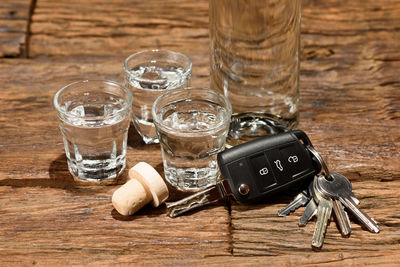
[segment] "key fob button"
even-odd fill
[[[266,157],[264,153],[258,155],[251,158],[250,159],[251,164],[254,175],[256,179],[256,184],[260,191],[264,191],[267,188],[275,184],[276,184],[276,180],[272,172],[272,170],[267,158]]]
[[[265,152],[272,167],[272,171],[278,179],[277,179],[279,184],[285,184],[291,181],[292,181],[292,177],[286,162],[284,160],[279,150],[280,149],[271,149],[273,150],[268,150]]]
[[[300,143],[295,142],[288,146],[280,148],[280,153],[285,166],[287,170],[287,174],[291,179],[295,179],[307,172],[314,171],[310,157],[305,150],[301,147]]]

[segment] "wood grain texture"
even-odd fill
[[[232,205],[232,233],[233,255],[258,256],[262,255],[281,256],[288,254],[287,259],[296,259],[290,264],[305,263],[301,258],[307,258],[307,263],[356,264],[382,264],[397,265],[400,259],[395,254],[400,248],[400,236],[398,214],[400,209],[398,205],[400,172],[400,130],[399,125],[400,109],[399,50],[400,3],[389,1],[378,2],[366,1],[362,4],[354,2],[336,1],[305,1],[303,6],[302,25],[301,98],[301,120],[300,127],[308,133],[315,146],[327,161],[331,169],[341,172],[352,181],[355,194],[361,201],[360,207],[379,222],[382,232],[376,235],[363,230],[354,220],[352,224],[353,230],[350,238],[342,239],[333,221],[328,228],[322,253],[327,257],[321,262],[316,261],[314,253],[310,256],[311,239],[315,222],[311,222],[304,228],[296,227],[303,208],[290,216],[283,218],[277,217],[277,211],[290,201],[290,198],[250,209],[246,206]]]
[[[167,1],[158,0],[146,1],[125,1],[121,0],[115,1],[100,0],[90,1],[51,1],[39,0],[32,21],[32,44],[31,55],[51,55],[92,54],[109,54],[131,53],[138,50],[146,49],[163,48],[181,51],[185,54],[192,50],[201,50],[204,56],[208,49],[208,6],[206,0],[196,1],[183,1],[179,0]]]
[[[52,97],[59,88],[72,81],[98,78],[122,81],[122,62],[129,54],[143,49],[164,48],[179,51],[189,56],[194,65],[192,84],[196,86],[209,86],[208,29],[208,5],[206,0],[140,1],[63,1],[38,0],[32,19],[29,55],[34,59],[0,59],[0,81],[2,85],[0,103],[0,260],[1,266],[30,265],[109,265],[113,264],[172,265],[231,265],[235,266],[284,265],[397,265],[400,261],[400,202],[400,77],[400,2],[395,0],[372,1],[316,0],[303,0],[302,21],[301,103],[300,129],[305,130],[332,170],[340,171],[352,181],[355,194],[361,201],[360,207],[377,220],[382,233],[372,235],[353,220],[351,238],[342,239],[334,223],[330,223],[322,252],[312,252],[310,246],[315,220],[302,229],[296,225],[302,209],[285,218],[277,217],[277,211],[290,201],[290,196],[282,196],[263,204],[253,206],[234,204],[227,206],[222,203],[177,219],[166,218],[164,206],[158,209],[147,207],[134,216],[124,219],[111,208],[110,197],[117,185],[102,186],[77,182],[68,173],[63,145],[52,104]],[[130,129],[127,157],[128,168],[140,161],[147,161],[162,173],[161,153],[158,146],[145,146],[136,132]],[[116,183],[121,185],[126,179],[126,171]],[[183,196],[173,191],[170,201]]]
[[[28,29],[29,19],[29,15],[31,4],[31,0],[2,0],[0,7],[0,57],[23,57],[27,56],[27,49],[26,44]]]
[[[8,205],[2,205],[1,214],[2,218],[0,238],[1,246],[0,254],[2,264],[29,264],[34,261],[39,264],[48,264],[52,262],[65,265],[76,264],[94,264],[98,261],[117,262],[120,256],[124,256],[126,263],[130,263],[153,260],[154,262],[180,258],[201,258],[205,255],[212,256],[228,255],[227,212],[223,207],[216,207],[208,210],[204,210],[190,217],[183,217],[172,220],[165,215],[165,205],[157,209],[146,207],[133,216],[127,218],[120,215],[112,207],[110,197],[115,188],[111,187],[81,188],[72,188],[64,190],[58,188],[22,187],[1,186],[0,202]]]
[[[233,246],[234,254],[250,256],[257,255],[264,255],[301,254],[306,255],[310,254],[311,241],[316,220],[310,222],[303,229],[297,226],[298,220],[304,208],[300,209],[287,217],[277,217],[277,211],[285,206],[283,205],[291,200],[282,201],[278,203],[270,203],[266,205],[255,206],[250,209],[244,206],[233,206],[232,211]],[[374,234],[362,229],[359,223],[353,219],[351,224],[352,228],[351,236],[347,238],[342,238],[333,220],[329,224],[322,252],[352,253],[352,257],[357,258],[365,257],[365,251],[380,253],[383,247],[385,251],[392,253],[398,252],[400,235],[397,229],[399,225],[398,214],[400,208],[396,202],[400,194],[397,189],[399,185],[399,181],[386,182],[384,186],[380,182],[367,180],[353,183],[354,192],[361,202],[360,208],[379,222],[381,230],[380,234]],[[374,263],[374,258],[369,260]]]

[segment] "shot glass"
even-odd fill
[[[225,142],[229,127],[232,110],[231,105],[227,98],[219,93],[213,90],[201,88],[186,88],[167,91],[154,102],[152,112],[162,152],[164,171],[166,180],[173,186],[180,190],[187,191],[197,191],[205,188],[211,185],[215,185],[219,174],[217,163],[217,153],[223,150],[225,146]]]
[[[154,102],[161,94],[170,89],[176,89],[189,86],[191,77],[192,63],[188,57],[179,53],[167,50],[147,50],[130,55],[124,62],[125,82],[126,87],[130,89],[135,99],[132,107],[133,111],[132,121],[136,129],[146,144],[159,143],[153,121],[151,109]]]
[[[130,124],[132,100],[132,94],[128,89],[112,81],[90,81],[86,80],[69,84],[57,92],[54,98],[54,105],[58,113],[59,123],[64,143],[68,166],[70,172],[79,179],[91,181],[100,181],[117,177],[125,168],[126,160],[126,153],[128,129]]]

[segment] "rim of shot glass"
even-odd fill
[[[54,97],[53,103],[58,113],[63,115],[63,117],[70,118],[76,118],[94,120],[102,120],[111,118],[115,117],[131,108],[133,97],[131,91],[124,86],[114,81],[108,80],[79,80],[81,81],[76,81],[68,84],[63,87],[58,91]],[[59,101],[58,101],[63,92],[71,88],[80,84],[84,85],[85,83],[88,84],[95,84],[95,83],[114,86],[114,87],[118,87],[128,95],[128,99],[116,113],[99,116],[81,116],[73,115],[61,108]]]
[[[227,97],[214,90],[208,88],[194,87],[185,87],[187,88],[171,89],[164,93],[155,100],[152,107],[152,113],[153,121],[156,127],[156,129],[159,128],[167,132],[172,132],[177,135],[193,136],[204,135],[208,133],[214,132],[224,127],[229,127],[231,121],[232,111],[232,107],[230,102]],[[189,95],[186,98],[182,97],[169,102],[169,103],[173,103],[182,100],[187,100],[190,96],[190,91],[194,90],[199,91],[203,91],[214,95],[221,99],[224,104],[224,108],[226,108],[227,113],[223,120],[213,127],[212,128],[197,130],[180,130],[164,125],[156,114],[158,110],[156,110],[159,103],[166,97],[178,94],[182,92],[188,92]]]
[[[185,55],[179,52],[174,51],[165,49],[151,49],[149,50],[145,50],[134,53],[130,55],[125,59],[123,69],[124,67],[124,71],[127,75],[134,76],[132,71],[128,68],[128,63],[134,58],[148,54],[150,55],[153,54],[155,55],[164,53],[167,55],[172,55],[176,58],[184,59],[182,60],[187,64],[189,65],[185,66],[185,72],[181,75],[185,77],[191,74],[192,68],[192,63],[188,56]],[[146,88],[145,90],[162,91],[166,89],[158,88]],[[145,82],[149,80],[147,79],[143,79],[139,77],[135,77],[136,80],[140,82]],[[157,62],[157,58],[147,61],[150,63],[155,63]]]

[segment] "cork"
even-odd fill
[[[154,207],[157,207],[165,201],[168,197],[168,189],[164,181],[157,171],[150,165],[144,162],[140,162],[129,170],[129,180],[123,185],[115,191],[112,197],[112,203],[115,209],[122,215],[132,215],[148,203],[151,202]]]

